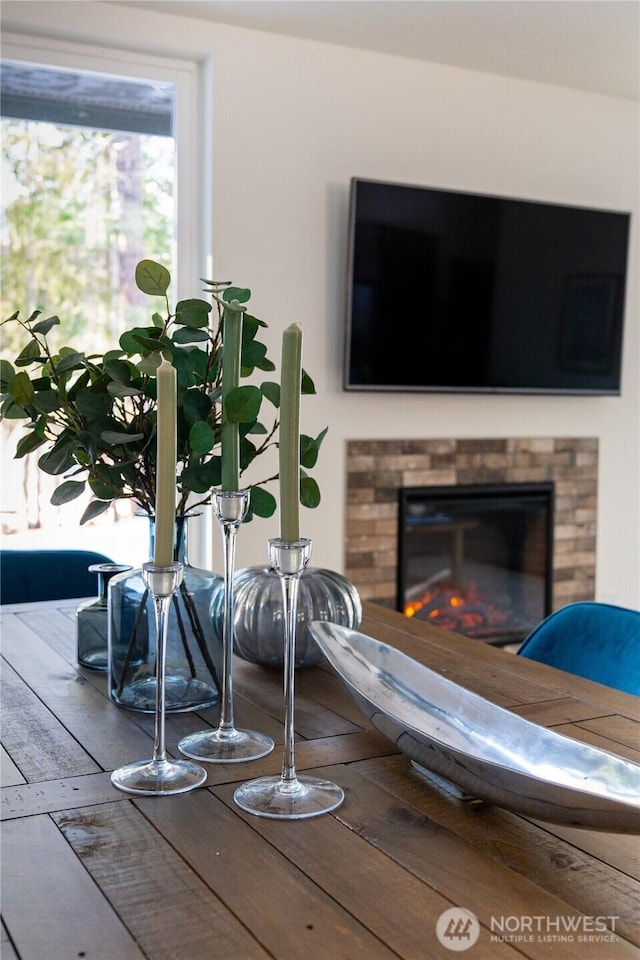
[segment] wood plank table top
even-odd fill
[[[261,760],[237,764],[207,764],[208,783],[191,793],[170,797],[132,797],[113,788],[109,773],[120,764],[151,756],[154,717],[123,710],[109,702],[105,675],[77,667],[74,615],[78,600],[2,607],[2,959],[7,960],[244,960],[440,960],[458,955],[475,960],[510,958],[610,960],[640,957],[640,839],[559,826],[528,819],[485,803],[463,801],[426,778],[368,723],[327,663],[296,672],[296,767],[336,781],[345,791],[345,802],[333,813],[302,821],[276,821],[244,814],[233,802],[234,788],[249,778],[281,772],[284,709],[281,671],[234,661],[235,723],[264,731],[276,739],[276,751]],[[361,630],[524,717],[635,760],[640,760],[639,699],[452,633],[446,633],[367,602]],[[167,717],[167,748],[173,756],[184,735],[217,723],[218,707]]]

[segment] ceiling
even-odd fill
[[[640,83],[640,0],[112,0],[120,5],[131,6],[390,54],[638,100]]]

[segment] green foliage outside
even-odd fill
[[[40,309],[53,302],[65,321],[65,337],[72,338],[85,350],[106,350],[125,327],[144,318],[145,300],[133,281],[135,265],[144,255],[171,263],[174,216],[173,186],[174,142],[169,138],[60,126],[42,122],[2,119],[2,187],[3,199],[2,248],[2,317],[11,313],[17,304],[26,303]],[[2,356],[11,357],[20,343],[17,328],[2,329]],[[56,331],[51,344],[57,349]]]

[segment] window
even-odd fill
[[[194,77],[192,64],[117,62],[98,51],[24,47],[18,42],[2,65],[2,217],[0,231],[3,258],[2,319],[18,309],[23,317],[36,308],[61,317],[50,338],[57,345],[70,344],[87,353],[114,348],[123,329],[137,322],[149,322],[149,301],[135,287],[135,264],[144,257],[158,260],[168,266],[176,282],[189,271],[189,283],[203,271],[193,270],[191,256],[177,258],[178,231],[188,225],[191,239],[199,232],[193,217],[195,179],[179,169],[176,145],[180,131],[186,147],[191,136]],[[100,550],[119,562],[137,563],[147,558],[147,523],[132,517],[132,504],[122,501],[84,527],[78,522],[89,497],[55,508],[49,502],[51,494],[62,478],[52,478],[36,467],[40,450],[25,458],[13,460],[22,421],[5,421],[1,424],[5,466],[2,493],[3,547],[74,546]],[[2,356],[13,361],[19,349],[15,332],[5,325],[0,345]],[[198,244],[189,241],[188,252],[198,254]]]

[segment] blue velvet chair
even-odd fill
[[[553,613],[540,623],[525,639],[518,650],[518,654],[640,697],[640,612],[604,603],[592,602],[575,602]]]
[[[98,588],[97,574],[87,571],[90,564],[113,562],[106,556],[97,552],[81,550],[10,550],[0,550],[0,603],[4,604],[56,599],[77,598],[97,596]]]

